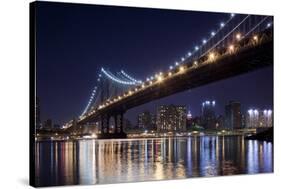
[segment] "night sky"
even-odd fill
[[[41,120],[52,119],[54,123],[61,124],[81,114],[88,101],[93,88],[96,84],[97,74],[101,67],[106,68],[113,72],[123,70],[137,78],[143,80],[148,76],[160,71],[165,71],[171,63],[176,61],[204,37],[209,35],[211,30],[216,29],[221,21],[225,21],[229,18],[229,14],[186,11],[177,11],[153,9],[148,9],[72,4],[37,2],[37,23],[36,27],[37,31],[37,94],[40,100]],[[135,123],[137,114],[145,110],[156,111],[156,106],[162,104],[169,104],[188,105],[193,115],[199,115],[201,102],[207,100],[216,100],[218,114],[224,114],[224,105],[230,100],[236,100],[241,102],[243,112],[249,108],[273,108],[273,67],[238,76],[227,80],[220,81],[171,96],[129,110],[125,116]]]

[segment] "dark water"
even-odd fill
[[[113,140],[88,140],[57,142],[53,141],[36,142],[36,182],[38,186],[55,185],[84,184],[98,184],[139,181],[152,180],[173,179],[223,175],[246,174],[273,172],[273,147],[272,143],[252,140],[244,140],[242,136],[231,137],[229,136],[204,136],[200,137],[173,138],[159,139],[135,139]]]

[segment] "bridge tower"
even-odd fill
[[[124,112],[120,111],[121,112],[113,112],[104,114],[100,116],[101,126],[101,132],[98,136],[98,138],[126,138],[126,134],[124,132]],[[114,128],[110,133],[110,119],[113,118],[114,122]]]

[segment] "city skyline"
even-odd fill
[[[264,125],[273,125],[273,121],[272,117],[273,111],[272,109],[264,109],[260,107],[249,108],[245,111],[241,111],[241,104],[239,101],[235,101],[231,100],[226,104],[224,106],[225,111],[221,114],[216,111],[215,101],[209,101],[212,106],[211,114],[217,123],[219,119],[223,119],[223,127],[220,126],[220,128],[231,129],[237,129],[249,127],[257,127],[258,125],[262,127],[258,121],[258,119],[266,119],[264,118],[266,115],[270,115],[270,120],[264,120],[261,122],[268,122]],[[137,115],[137,123],[131,123],[133,127],[140,129],[148,129],[154,126],[156,130],[157,121],[152,119],[154,119],[159,116],[159,111],[158,113],[159,108],[163,107],[168,107],[172,106],[177,107],[184,108],[185,112],[184,117],[187,120],[193,120],[200,119],[202,122],[202,117],[204,120],[204,116],[209,116],[209,112],[205,112],[202,108],[200,115],[195,115],[188,109],[186,105],[178,105],[171,104],[167,105],[161,105],[156,107],[156,111],[152,111],[146,110]],[[253,123],[249,124],[249,119],[254,119]],[[209,128],[201,122],[204,129]],[[202,103],[201,108],[204,106],[207,101]],[[184,125],[186,124],[188,123],[184,123]],[[159,125],[162,126],[162,124]]]

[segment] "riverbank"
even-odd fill
[[[261,140],[271,142],[273,142],[273,128],[269,128],[269,129],[253,135],[245,137],[245,139],[252,140]]]

